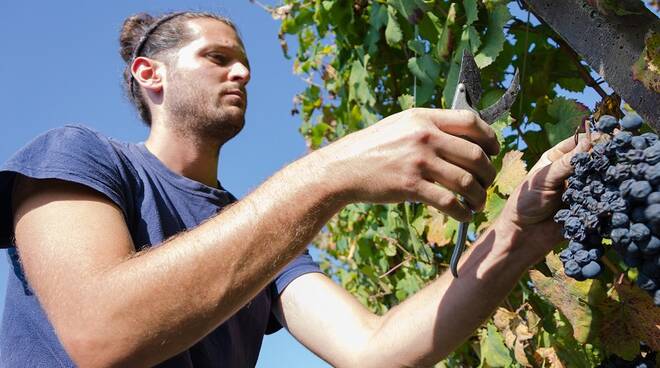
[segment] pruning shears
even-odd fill
[[[518,94],[520,88],[518,71],[516,71],[510,85],[506,91],[494,104],[480,111],[476,109],[479,103],[482,93],[480,72],[472,54],[464,48],[458,80],[451,109],[463,109],[472,111],[488,124],[492,124],[505,113],[509,111]],[[458,274],[457,270],[460,257],[465,248],[465,244],[469,223],[465,222],[461,222],[458,229],[458,234],[456,244],[451,257],[450,266],[453,276],[457,278]],[[460,197],[461,203],[466,204],[464,199]]]

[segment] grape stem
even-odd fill
[[[619,269],[619,267],[612,262],[605,254],[601,258],[602,262],[617,276],[623,273],[623,270]]]

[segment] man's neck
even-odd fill
[[[148,138],[145,144],[148,150],[158,158],[167,168],[176,173],[214,188],[218,186],[217,176],[219,155],[221,145],[217,142],[195,136],[194,134],[184,135],[169,130],[161,129],[152,129]]]

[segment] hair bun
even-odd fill
[[[146,31],[150,25],[154,23],[157,19],[146,13],[138,13],[127,18],[123,23],[120,34],[120,53],[123,59],[126,63],[130,62],[133,51],[142,36]]]

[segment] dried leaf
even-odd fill
[[[597,304],[604,293],[598,280],[588,280],[580,282],[565,276],[561,262],[554,253],[550,253],[546,258],[546,263],[552,272],[552,276],[548,277],[536,270],[529,270],[530,277],[542,296],[549,300],[553,305],[557,307],[570,323],[573,329],[573,334],[576,340],[581,343],[586,343],[595,332],[594,325],[595,313],[591,306]]]
[[[516,361],[521,365],[527,367],[532,367],[528,359],[526,350],[530,348],[530,341],[534,336],[537,331],[536,326],[539,319],[528,304],[524,304],[516,313],[500,307],[496,312],[493,318],[494,325],[501,331],[505,344],[508,348],[513,350],[513,354]],[[530,321],[522,317],[531,317],[533,325],[532,329],[529,326]]]
[[[600,329],[600,338],[603,345],[608,351],[629,359],[635,356],[639,350],[639,341],[643,340],[649,345],[651,349],[656,351],[660,350],[660,309],[654,306],[652,299],[643,290],[625,283],[616,283],[611,297],[599,305],[599,309],[607,316],[602,322]]]
[[[560,360],[554,347],[542,347],[537,349],[534,355],[535,359],[536,359],[537,365],[543,366],[549,368],[564,368],[564,366]],[[549,367],[545,365],[546,362],[549,363]]]
[[[499,192],[506,195],[510,195],[513,191],[523,180],[527,173],[525,162],[522,160],[523,152],[519,151],[509,151],[504,156],[502,160],[502,167],[495,180],[494,183],[498,188]]]

